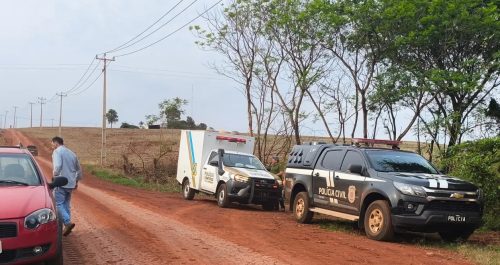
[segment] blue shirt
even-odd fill
[[[68,188],[72,189],[76,187],[76,183],[82,178],[82,173],[80,165],[76,155],[69,149],[62,145],[54,150],[52,155],[53,167],[53,177],[67,177],[68,181],[67,185],[63,186],[63,188]]]

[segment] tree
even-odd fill
[[[499,86],[500,48],[500,21],[498,17],[499,10],[496,1],[470,0],[411,0],[402,1],[396,0],[383,0],[381,9],[377,13],[382,14],[384,19],[379,21],[378,25],[379,33],[387,41],[388,51],[384,55],[388,63],[411,73],[417,82],[430,88],[430,92],[433,96],[434,103],[444,117],[444,125],[449,133],[448,147],[460,143],[463,134],[467,129],[465,124],[471,113]],[[367,12],[368,16],[373,12]]]
[[[160,115],[159,117],[165,121],[167,125],[167,128],[169,128],[181,120],[181,115],[184,113],[183,106],[187,104],[188,102],[187,100],[177,97],[173,99],[164,100],[163,102],[159,103]]]
[[[135,125],[130,124],[126,122],[123,122],[120,127],[121,128],[135,129],[139,129],[139,127]]]
[[[118,122],[118,116],[117,112],[113,109],[109,109],[107,113],[106,114],[106,118],[112,129],[113,122],[114,123]]]

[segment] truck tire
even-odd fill
[[[294,216],[299,223],[310,223],[313,217],[314,213],[309,210],[309,200],[308,193],[306,192],[299,192],[296,196],[294,202],[293,208]]]
[[[185,179],[182,184],[182,190],[183,198],[186,200],[191,200],[194,198],[195,194],[195,190],[194,190],[191,188],[190,187],[189,180],[187,179]]]
[[[368,238],[379,241],[389,241],[393,238],[394,230],[392,224],[391,214],[389,205],[387,201],[383,200],[376,200],[369,205],[365,213],[364,222],[364,226],[365,232]]]
[[[475,229],[467,228],[462,228],[458,229],[448,230],[438,232],[442,239],[447,242],[455,242],[459,240],[461,241],[465,241],[471,236]]]
[[[217,200],[218,206],[222,208],[226,208],[228,207],[230,203],[227,192],[226,184],[222,183],[219,187],[216,194],[217,194]]]

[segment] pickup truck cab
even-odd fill
[[[353,146],[343,146],[331,144],[322,144],[318,145],[296,145],[290,154],[285,174],[285,202],[290,203],[290,209],[299,223],[309,223],[315,212],[358,222],[360,227],[364,228],[367,237],[377,240],[390,240],[396,231],[438,232],[444,240],[453,241],[459,238],[467,239],[481,223],[483,207],[481,190],[471,183],[455,178],[443,175],[431,164],[420,155],[410,152],[390,149]]]
[[[177,175],[177,180],[182,186],[182,194],[185,199],[190,200],[194,198],[195,194],[200,192],[216,196],[219,207],[228,207],[233,201],[242,204],[259,204],[266,210],[272,210],[276,208],[282,193],[282,189],[277,180],[272,174],[268,172],[258,158],[253,155],[254,138],[246,136],[207,131],[196,131],[186,130],[181,132],[181,141],[180,145]]]

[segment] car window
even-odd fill
[[[348,151],[345,156],[343,162],[342,161],[341,171],[347,171],[350,165],[355,165],[355,164],[363,166],[365,166],[364,160],[363,160],[362,156],[358,152],[352,151]]]
[[[426,160],[421,156],[417,154],[413,153],[402,152],[396,151],[379,151],[373,150],[371,151],[367,151],[367,155],[369,160],[373,167],[376,171],[385,172],[396,172],[417,173],[421,173],[438,174],[437,170]]]
[[[323,168],[333,170],[339,170],[341,165],[342,159],[343,150],[330,150],[329,152],[328,150],[324,157],[321,164]]]
[[[40,180],[34,164],[30,157],[26,155],[10,154],[2,154],[0,157],[0,185],[18,185],[19,183],[23,183],[31,186],[40,185]]]

